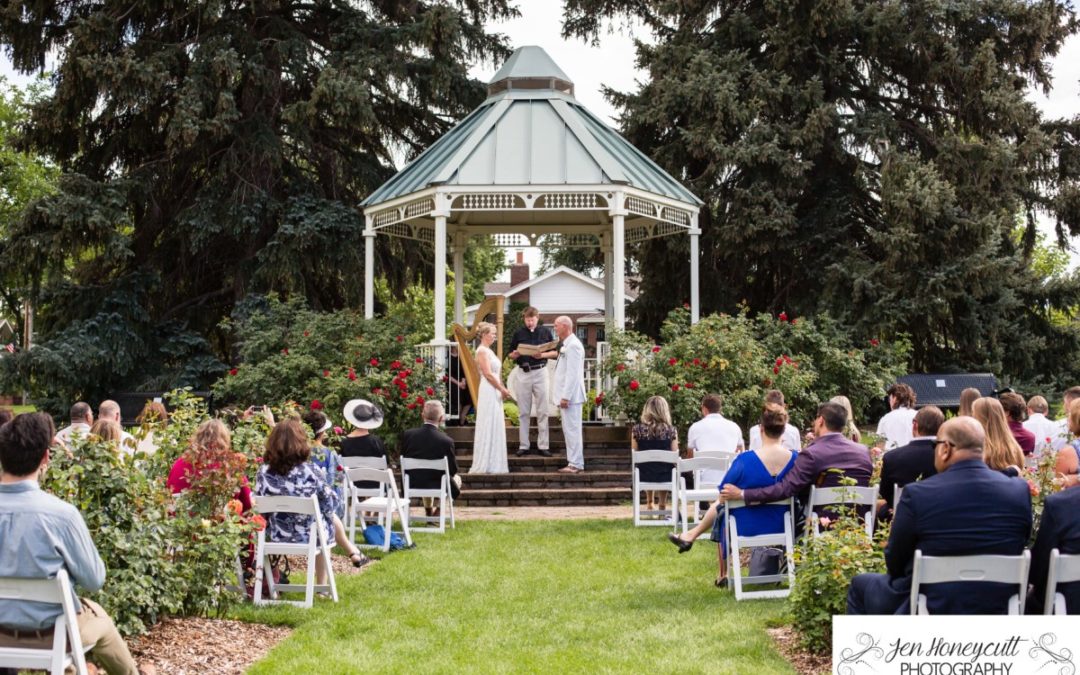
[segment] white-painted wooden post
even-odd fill
[[[612,292],[614,327],[625,330],[625,194],[620,192],[615,195],[611,210],[612,222],[612,287]]]
[[[365,261],[364,272],[365,276],[364,299],[364,314],[365,318],[370,319],[374,317],[374,253],[375,233],[372,227],[372,220],[370,216],[367,216],[364,234],[365,248]]]
[[[700,254],[699,239],[701,232],[698,226],[698,215],[694,214],[691,219],[690,240],[690,291],[691,323],[696,324],[700,318],[700,297],[699,274]]]

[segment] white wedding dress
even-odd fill
[[[502,397],[497,389],[481,375],[476,410],[476,425],[474,431],[473,458],[469,473],[509,473],[508,464],[505,421]],[[498,377],[502,366],[493,352],[485,347],[477,349],[476,359],[479,365],[480,359],[488,359],[492,372]]]

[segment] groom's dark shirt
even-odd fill
[[[530,331],[525,325],[518,329],[512,336],[509,349],[514,352],[520,344],[536,346],[553,341],[554,337],[551,329],[538,323],[536,329]],[[548,360],[523,355],[519,355],[515,363],[524,370],[528,371],[534,368],[540,368],[546,366]]]

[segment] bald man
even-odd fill
[[[944,422],[935,437],[935,461],[936,475],[907,485],[896,507],[885,555],[888,574],[864,574],[855,576],[848,593],[848,614],[906,614],[910,612],[909,600],[913,562],[916,549],[928,556],[995,555],[1020,555],[1024,549],[1032,527],[1032,513],[1029,489],[1025,480],[1009,477],[988,467],[982,458],[985,436],[982,426],[972,417],[961,416]],[[955,582],[922,587],[930,614],[1006,614],[1009,599],[1017,590],[1014,586],[977,582]]]

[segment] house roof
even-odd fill
[[[603,282],[589,277],[566,266],[559,266],[548,271],[538,277],[532,278],[514,286],[504,282],[496,282],[485,285],[485,294],[490,295],[502,295],[509,298],[527,289],[540,284],[549,279],[559,274],[566,274],[595,287],[602,292],[604,288]],[[627,288],[626,301],[633,301],[636,297],[636,293]],[[465,307],[465,313],[474,312],[478,309],[479,303]],[[488,290],[488,286],[503,286],[507,287],[501,290]]]
[[[694,194],[573,98],[573,83],[542,48],[528,45],[517,50],[489,82],[489,98],[361,203],[367,207],[438,185],[502,186],[603,185],[625,185],[695,206],[703,204]]]

